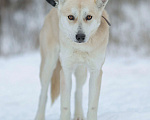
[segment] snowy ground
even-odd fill
[[[104,65],[103,70],[104,71],[102,85],[98,115],[98,120],[150,120],[150,63],[150,59],[146,58],[140,59],[135,57],[125,58],[113,58],[109,57],[111,58],[106,58],[106,61]],[[0,120],[33,120],[37,109],[38,103],[38,99],[40,91],[39,70],[40,60],[40,56],[37,52],[32,54],[22,55],[14,57],[8,59],[0,58]],[[46,112],[46,120],[59,120],[60,110],[60,100],[59,98],[51,108],[50,105],[50,98],[48,101]],[[88,81],[84,87],[84,102],[83,107],[86,115],[87,110],[88,86]],[[72,99],[71,107],[73,114],[74,108],[73,104],[74,100]],[[74,91],[75,82],[73,80],[73,93]],[[72,98],[75,97],[72,94]]]

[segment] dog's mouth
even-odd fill
[[[79,43],[79,44],[86,43],[86,41],[79,41],[75,40],[74,42]]]

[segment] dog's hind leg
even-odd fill
[[[45,111],[47,99],[47,93],[50,81],[52,77],[54,69],[55,69],[58,59],[59,53],[59,47],[58,45],[54,45],[52,46],[51,46],[49,50],[46,50],[46,52],[42,53],[41,71],[40,71],[41,87],[41,92],[40,96],[39,105],[37,113],[35,120],[44,120],[45,118]]]
[[[59,83],[59,81],[55,82],[53,80],[54,80],[52,76],[54,75],[55,76],[57,74],[53,74],[55,67],[57,73],[56,63],[57,65],[59,54],[59,27],[57,11],[56,9],[52,9],[48,15],[47,15],[45,19],[44,24],[40,33],[40,47],[42,60],[41,63],[40,77],[41,83],[41,90],[39,104],[37,114],[35,120],[44,120],[45,115],[45,110],[47,98],[47,94],[48,88],[50,84],[50,81],[52,78],[52,82],[55,84],[57,84],[56,87]],[[52,102],[54,101],[57,96],[59,94],[55,93],[52,96]]]
[[[84,118],[82,104],[82,89],[87,77],[87,71],[86,67],[82,66],[78,66],[75,72],[76,81],[76,85],[75,100],[75,113],[74,120],[83,120]]]

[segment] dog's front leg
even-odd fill
[[[63,69],[62,71],[61,69],[60,75],[60,79],[61,77],[60,82],[60,86],[61,102],[61,120],[69,120],[71,119],[70,104],[71,91],[72,79],[71,80],[72,73],[71,71],[67,69]]]
[[[88,108],[89,107],[88,109],[87,120],[97,120],[97,116],[98,104],[100,91],[101,81],[102,74],[102,70],[98,71],[99,70],[94,70],[93,72],[93,69],[90,73],[90,77],[89,88],[89,104]]]

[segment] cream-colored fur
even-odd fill
[[[97,120],[97,113],[99,97],[101,81],[102,73],[102,68],[105,58],[105,54],[109,36],[109,27],[105,20],[100,16],[104,16],[108,20],[108,16],[104,8],[108,0],[75,0],[77,1],[71,0],[60,0],[59,3],[58,8],[53,8],[47,16],[46,16],[44,24],[40,34],[40,39],[41,57],[42,57],[40,74],[41,84],[42,90],[41,88],[41,93],[40,97],[39,106],[35,120],[44,120],[45,118],[44,113],[45,115],[45,110],[47,98],[47,92],[50,83],[51,85],[51,98],[53,103],[57,97],[61,94],[61,120],[70,120],[70,98],[72,81],[71,78],[72,73],[76,72],[75,73],[77,85],[76,84],[75,103],[75,115],[74,120],[83,120],[84,118],[82,106],[82,87],[85,82],[86,78],[86,74],[87,68],[90,73],[89,96],[89,106],[87,116],[87,120]],[[86,38],[85,43],[77,43],[74,37],[77,32],[78,28],[77,28],[82,22],[82,31],[84,31],[87,37]],[[82,20],[82,16],[86,13],[93,15],[93,21],[89,21],[89,22]],[[73,22],[67,20],[67,15],[75,13],[79,17]]]

